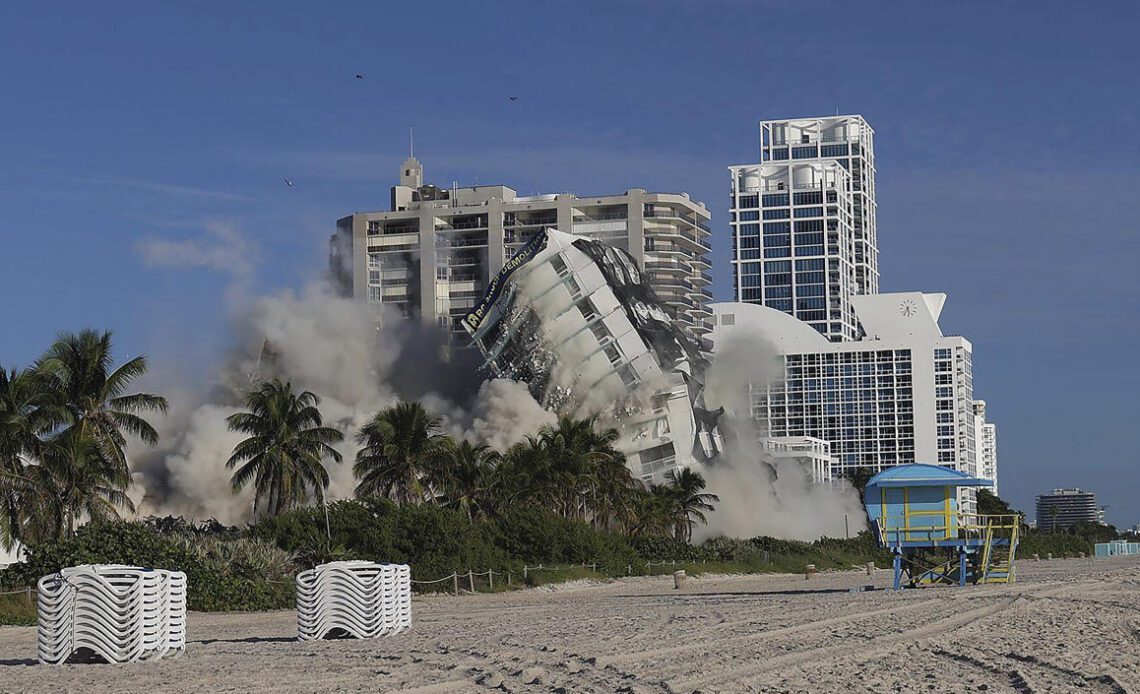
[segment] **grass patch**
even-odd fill
[[[0,595],[0,625],[35,626],[37,614],[34,593],[30,596],[26,593],[21,593]]]

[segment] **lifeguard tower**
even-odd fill
[[[1014,558],[1018,542],[1019,519],[1016,515],[1002,516],[965,513],[958,508],[959,488],[988,486],[990,482],[946,467],[924,464],[911,464],[888,468],[871,478],[865,489],[864,500],[870,524],[881,546],[893,553],[894,589],[899,589],[905,580],[910,587],[940,583],[947,584],[1009,583],[1015,580]]]

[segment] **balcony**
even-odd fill
[[[695,245],[704,251],[711,252],[711,247],[707,240],[689,232],[678,229],[665,228],[667,229],[655,229],[645,235],[652,238],[672,239],[681,238]]]
[[[619,213],[604,214],[590,215],[574,215],[572,219],[573,223],[587,223],[603,221],[618,220],[628,220],[628,215],[624,212]]]
[[[711,233],[710,227],[706,224],[677,213],[672,210],[646,210],[643,217],[650,219],[675,220],[682,221],[690,225]]]

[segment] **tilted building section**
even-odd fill
[[[533,395],[548,410],[563,413],[599,413],[613,421],[623,436],[618,445],[626,454],[633,475],[648,483],[663,483],[668,473],[712,460],[723,447],[716,423],[721,411],[711,412],[704,407],[704,376],[709,360],[699,344],[672,318],[630,253],[600,241],[545,228],[517,252],[490,281],[483,299],[461,322],[484,357],[488,375],[525,382]]]

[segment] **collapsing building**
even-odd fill
[[[546,409],[561,413],[596,413],[613,420],[622,435],[619,445],[626,454],[633,475],[647,483],[662,483],[669,472],[708,462],[724,447],[716,424],[723,410],[709,411],[704,406],[704,374],[710,362],[700,346],[671,320],[633,258],[626,251],[586,238],[546,228],[521,248],[491,280],[482,300],[462,321],[485,360],[484,367],[491,376],[525,382],[533,395]]]

